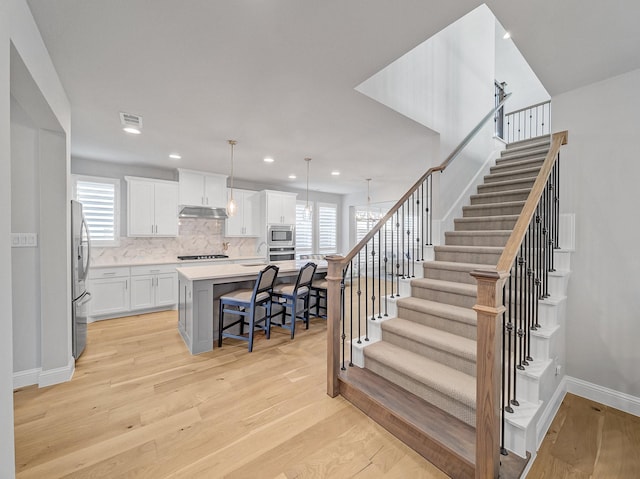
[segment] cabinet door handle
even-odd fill
[[[103,276],[111,276],[117,274],[114,272],[105,272],[104,271]]]

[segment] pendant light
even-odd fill
[[[237,212],[237,205],[234,199],[233,194],[234,170],[234,147],[238,142],[235,140],[228,140],[228,142],[231,147],[231,166],[230,185],[230,189],[229,200],[227,204],[226,210],[229,217],[233,217]]]
[[[311,159],[312,158],[305,158],[305,160],[307,164],[307,172],[306,195],[306,207],[305,205],[303,216],[306,221],[311,220],[312,214],[312,209],[310,204],[309,203],[309,170]]]

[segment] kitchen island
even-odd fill
[[[226,293],[241,288],[252,288],[259,273],[267,264],[246,264],[217,264],[202,266],[180,267],[176,269],[178,273],[178,310],[179,314],[178,329],[191,354],[198,354],[212,350],[218,333],[218,310],[219,298]],[[279,267],[278,282],[294,282],[299,270],[309,260],[296,260],[271,263]],[[318,265],[316,272],[321,273],[327,271],[327,264],[325,260],[313,261]]]

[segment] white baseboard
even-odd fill
[[[75,370],[75,361],[73,357],[71,357],[67,365],[62,367],[40,372],[38,385],[40,387],[44,387],[68,381],[71,379]]]
[[[640,416],[640,398],[588,382],[580,379],[567,376],[566,381],[567,392],[586,398],[591,400],[636,416]]]
[[[40,368],[36,368],[27,370],[15,372],[13,374],[13,389],[15,390],[19,388],[28,386],[38,384],[41,370]]]

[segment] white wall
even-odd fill
[[[512,93],[505,106],[505,112],[511,112],[541,102],[549,100],[550,96],[540,81],[524,58],[511,38],[504,40],[505,29],[496,18],[495,23],[495,80],[507,83],[506,91]]]
[[[11,185],[20,185],[11,189],[11,232],[36,233],[40,239],[39,217],[39,206],[40,200],[38,159],[38,130],[19,103],[12,96],[11,101]],[[16,347],[13,352],[14,372],[21,372],[39,369],[41,365],[40,345],[40,301],[33,300],[40,297],[40,256],[38,248],[12,248],[13,330],[13,343]]]
[[[494,106],[495,28],[495,17],[486,5],[482,5],[409,52],[358,86],[357,90],[423,125],[439,134],[439,145],[430,152],[425,152],[424,172],[430,167],[440,164]],[[442,174],[437,175],[434,187],[433,216],[437,221],[454,205],[495,148],[492,137],[493,125],[491,121],[487,127]],[[408,178],[404,185],[390,185],[386,191],[377,190],[381,201],[399,198],[416,179]],[[343,211],[347,212],[350,205],[362,203],[356,194],[346,199]],[[342,225],[349,223],[346,217]]]
[[[566,371],[568,375],[640,398],[640,349],[637,342],[640,337],[640,256],[636,251],[640,234],[638,187],[640,164],[638,153],[638,134],[640,127],[640,69],[629,73],[553,97],[553,123],[555,131],[569,130],[569,143],[561,150],[561,211],[576,213],[576,250],[572,258],[572,274],[569,284],[567,311],[567,360]]]
[[[13,419],[13,353],[12,301],[13,290],[12,283],[10,233],[11,219],[11,159],[10,137],[11,133],[10,106],[12,64],[11,57],[12,44],[26,66],[39,90],[65,133],[65,154],[58,167],[68,173],[69,157],[70,105],[25,0],[1,0],[0,5],[0,89],[0,204],[5,205],[0,210],[0,261],[4,266],[0,271],[0,302],[6,312],[0,324],[0,478],[12,478],[15,474]],[[51,325],[55,328],[65,329],[69,327],[70,305],[66,300],[69,296],[70,268],[63,268],[54,280],[62,284],[65,294],[63,312],[59,303],[53,303]],[[67,265],[69,253],[68,234],[64,240],[56,238],[54,243],[65,242],[64,251],[55,250]],[[65,205],[58,213],[57,220],[68,230],[69,214]],[[58,348],[70,351],[70,337],[64,337]]]

